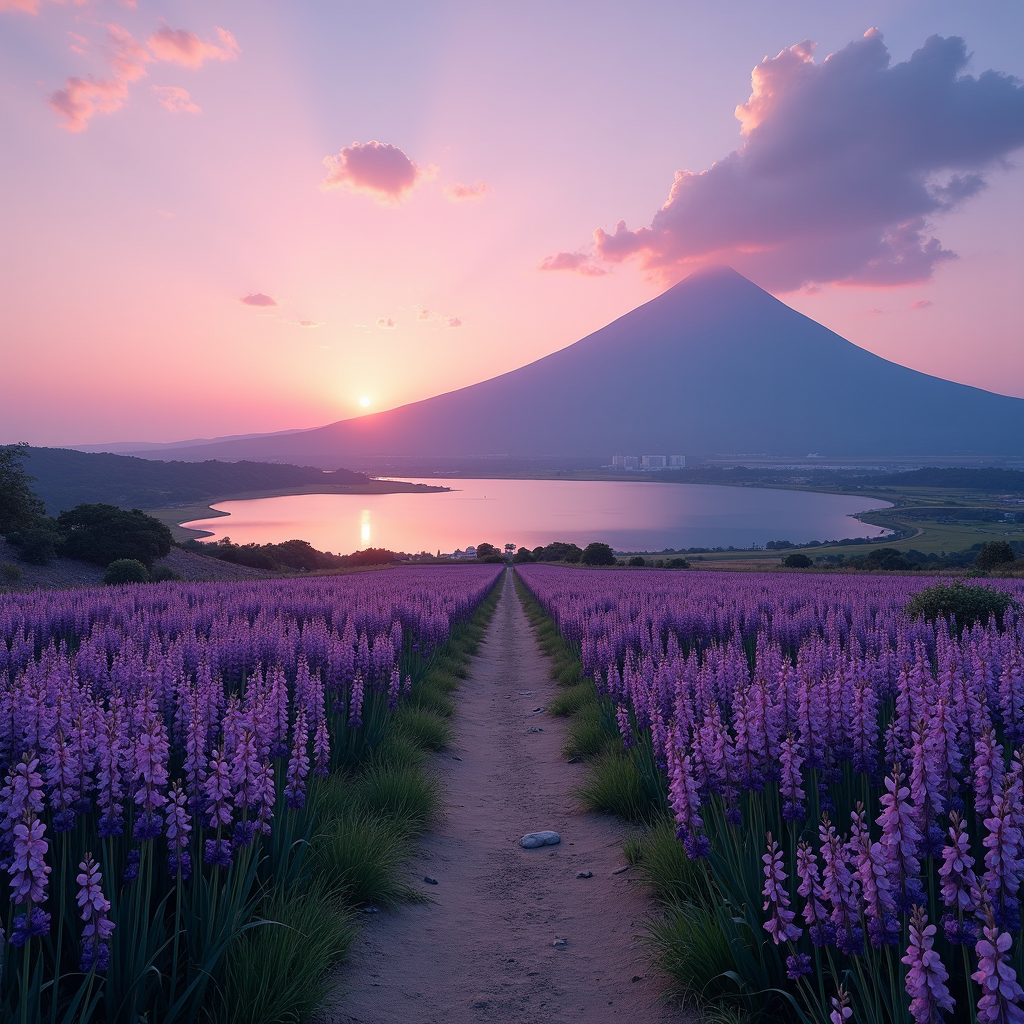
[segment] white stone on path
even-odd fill
[[[561,839],[559,833],[552,831],[540,831],[524,835],[520,841],[520,845],[526,849],[531,849],[549,845],[554,845],[560,843]]]

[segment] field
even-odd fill
[[[481,627],[466,625],[491,590],[502,569],[484,565],[401,570],[303,581],[151,585],[0,596],[0,751],[5,779],[0,795],[0,850],[10,882],[0,897],[5,956],[0,984],[0,1019],[20,1022],[279,1021],[307,1016],[320,999],[324,974],[352,944],[355,907],[407,897],[394,872],[413,836],[427,824],[435,798],[419,752],[445,743],[446,673],[456,668]]]
[[[564,710],[575,710],[575,750],[591,759],[593,776],[582,792],[589,805],[649,823],[646,837],[627,845],[626,856],[645,873],[663,908],[650,927],[652,947],[684,998],[739,1019],[928,1024],[1022,1019],[1024,955],[1019,891],[1024,870],[1024,756],[1014,748],[1024,741],[1024,624],[1012,614],[961,630],[909,616],[904,606],[929,580],[917,578],[591,572],[527,565],[517,571],[542,613],[549,615],[589,681],[567,690]],[[1020,598],[1024,588],[1018,581],[998,581]]]

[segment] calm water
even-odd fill
[[[299,495],[224,502],[213,507],[230,515],[184,524],[241,543],[306,539],[318,549],[346,553],[371,546],[411,552],[448,552],[487,541],[500,546],[507,542],[532,547],[559,539],[583,545],[599,539],[619,550],[660,550],[667,548],[730,546],[743,548],[777,539],[797,542],[879,536],[885,531],[850,518],[851,514],[889,505],[865,498],[794,491],[702,485],[615,481],[576,481],[431,479],[420,482],[452,486],[451,492],[371,495]]]

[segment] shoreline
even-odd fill
[[[441,493],[451,491],[450,487],[397,480],[372,480],[367,484],[311,484],[294,487],[229,493],[191,503],[181,503],[161,508],[145,509],[146,514],[156,518],[170,529],[175,542],[212,536],[212,531],[185,528],[181,524],[198,520],[219,518],[231,514],[212,507],[223,502],[312,494],[366,495],[416,493]]]

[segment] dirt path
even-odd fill
[[[488,634],[459,693],[455,744],[435,761],[446,789],[444,818],[421,844],[419,856],[410,864],[410,880],[433,901],[371,916],[326,1008],[325,1019],[333,1024],[472,1024],[479,1022],[593,1024],[631,1020],[648,1024],[683,1021],[687,1016],[664,1005],[659,981],[652,977],[636,937],[647,902],[630,872],[612,874],[622,863],[620,825],[606,816],[579,813],[570,794],[585,768],[568,765],[562,752],[565,723],[533,709],[546,705],[557,689],[508,577]],[[550,828],[562,834],[562,845],[525,851],[517,843],[525,832]],[[424,875],[437,879],[436,887],[423,882]],[[594,872],[591,879],[576,879],[584,871]]]

